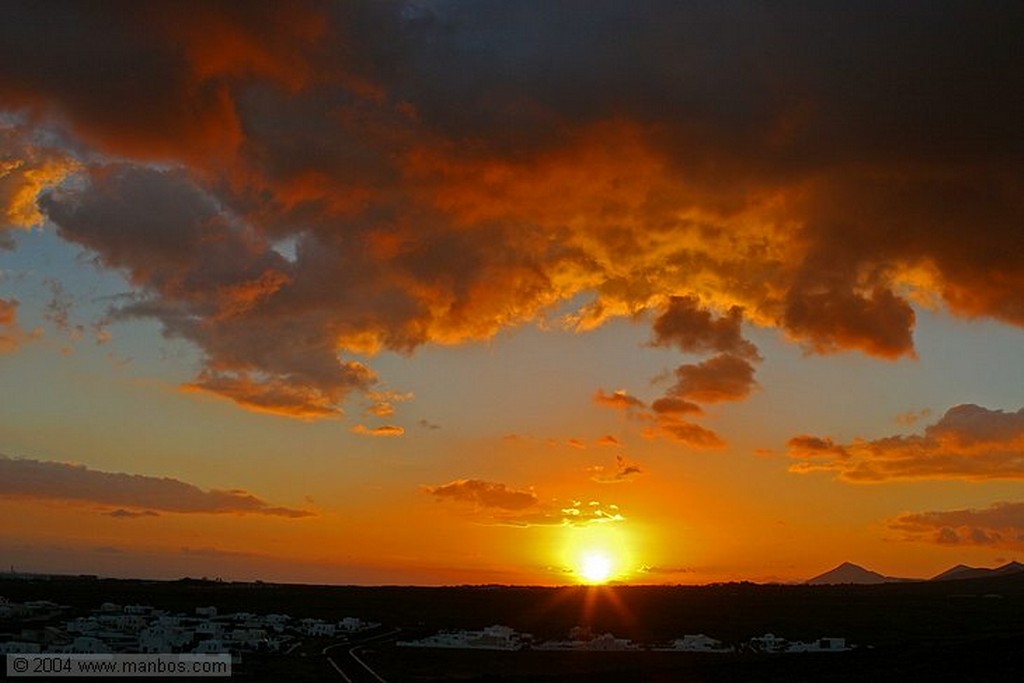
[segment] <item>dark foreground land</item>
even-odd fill
[[[727,653],[480,651],[400,648],[388,640],[366,643],[358,653],[385,681],[682,681],[686,682],[763,681],[1024,681],[1024,574],[945,582],[897,583],[872,586],[783,586],[740,583],[697,587],[667,586],[537,588],[533,587],[347,587],[225,583],[187,580],[166,582],[72,578],[0,580],[0,595],[14,601],[49,599],[84,613],[105,601],[127,604],[141,603],[176,612],[193,612],[196,606],[215,605],[222,612],[283,613],[334,620],[351,615],[401,629],[398,639],[413,639],[444,629],[477,629],[498,623],[535,635],[535,641],[563,638],[577,624],[642,643],[666,642],[687,634],[704,633],[727,643],[740,643],[768,632],[793,640],[812,641],[825,636],[842,637],[859,647],[850,652],[770,654],[745,652]],[[311,639],[289,655],[246,653],[233,678],[247,680],[344,680],[327,662],[321,649],[337,640]]]

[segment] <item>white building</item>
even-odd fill
[[[194,628],[196,636],[213,637],[219,637],[224,632],[224,624],[214,621],[200,621]]]
[[[115,628],[128,632],[138,632],[147,626],[148,620],[146,616],[140,614],[128,613],[123,613],[114,617],[112,623]]]
[[[846,643],[845,638],[829,637],[825,637],[811,642],[793,642],[786,648],[785,652],[834,652],[847,651],[851,649]]]
[[[95,637],[89,636],[77,636],[69,646],[65,646],[61,651],[69,653],[82,654],[105,654],[112,653],[112,649],[103,641]]]
[[[520,634],[510,627],[499,625],[493,625],[478,631],[443,631],[439,633],[417,641],[399,641],[397,646],[412,647],[462,649],[515,650],[522,649],[530,638],[529,634]]]
[[[316,636],[334,636],[336,632],[336,625],[332,623],[327,623],[320,619],[308,618],[300,619],[298,630],[305,635]]]
[[[223,640],[214,638],[201,641],[193,650],[193,653],[206,654],[213,654],[230,653],[230,649],[226,643]]]
[[[759,652],[784,652],[789,646],[789,641],[784,638],[778,637],[771,633],[767,633],[762,636],[754,637],[749,640],[749,646],[751,650]]]
[[[689,634],[680,639],[675,639],[668,647],[656,648],[653,650],[662,651],[697,652],[714,652],[718,653],[734,651],[733,647],[724,645],[721,641],[702,634],[689,635]]]
[[[101,626],[100,622],[94,617],[85,617],[83,618],[77,618],[67,622],[64,629],[70,633],[87,633],[99,630]]]
[[[161,625],[153,625],[142,630],[138,637],[138,646],[141,653],[164,653],[175,652],[192,642],[195,632],[175,626]]]
[[[217,608],[214,606],[208,606],[206,607],[196,607],[195,612],[196,616],[211,618],[217,617]]]
[[[381,624],[374,622],[367,622],[355,617],[346,617],[337,623],[338,629],[350,633],[373,629],[379,627]]]
[[[41,644],[32,642],[11,641],[0,643],[0,654],[33,654],[41,652]]]
[[[234,629],[230,635],[230,641],[236,643],[243,648],[252,650],[268,647],[268,633],[263,629]]]
[[[618,638],[609,633],[586,639],[572,638],[572,636],[583,633],[583,629],[574,628],[570,633],[571,640],[553,641],[548,641],[534,647],[535,649],[544,650],[589,651],[632,651],[639,650],[640,646],[627,639]]]

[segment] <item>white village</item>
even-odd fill
[[[230,654],[238,662],[245,652],[292,653],[304,638],[335,639],[380,629],[382,625],[353,616],[336,621],[278,613],[220,612],[216,606],[198,606],[190,613],[174,613],[147,605],[104,602],[85,616],[67,616],[69,608],[48,600],[13,602],[0,596],[0,621],[22,625],[18,633],[0,633],[0,654],[64,653],[69,654],[156,653]],[[649,651],[703,653],[758,652],[769,653],[840,652],[852,649],[843,637],[824,637],[808,642],[787,639],[768,633],[737,643],[727,643],[704,634],[686,634],[667,643],[639,643],[607,633],[592,633],[588,627],[575,626],[564,640],[536,641],[533,636],[503,625],[492,625],[479,630],[445,630],[415,640],[398,640],[397,647],[513,651],[529,649],[546,651],[601,652]]]

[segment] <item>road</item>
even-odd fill
[[[322,651],[327,660],[327,664],[347,683],[387,683],[384,679],[368,665],[360,656],[359,652],[365,645],[393,640],[399,632],[399,628],[387,632],[348,640],[325,647]],[[336,650],[341,650],[340,654],[330,654]]]

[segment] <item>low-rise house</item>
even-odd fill
[[[0,654],[31,654],[40,653],[42,648],[41,644],[36,642],[14,641],[0,643]]]
[[[291,619],[290,615],[280,614],[270,614],[264,616],[262,621],[265,627],[272,630],[277,633],[283,633]]]
[[[216,638],[200,641],[192,651],[193,653],[206,654],[213,654],[230,653],[230,649],[225,641]]]
[[[112,618],[112,623],[115,628],[128,632],[138,632],[147,626],[148,620],[146,616],[140,614],[128,613],[123,613]]]
[[[379,627],[380,623],[363,621],[362,619],[354,617],[346,617],[337,623],[337,629],[350,633],[358,632]]]
[[[208,637],[219,637],[224,631],[224,624],[219,622],[206,620],[208,621],[202,621],[195,625],[194,631],[197,636]]]
[[[781,652],[786,651],[790,644],[787,639],[776,636],[771,633],[767,633],[762,636],[753,637],[748,642],[748,648],[753,651],[758,652]]]
[[[151,606],[145,605],[140,605],[128,605],[124,606],[123,611],[125,614],[138,615],[148,615],[155,609]]]
[[[570,640],[554,641],[548,641],[534,647],[535,649],[548,650],[595,651],[630,651],[639,650],[640,646],[627,639],[618,638],[608,632],[598,636],[591,636],[588,628],[575,627],[569,632]]]
[[[684,652],[713,652],[717,653],[730,652],[734,650],[732,646],[727,646],[721,641],[702,634],[689,635],[689,634],[680,639],[676,639],[667,647],[657,647],[652,649],[659,651]]]
[[[431,636],[415,641],[400,641],[396,645],[404,647],[441,648],[456,649],[514,650],[523,649],[531,638],[530,634],[520,634],[510,627],[498,625],[494,625],[479,631],[443,631]]]
[[[845,638],[830,637],[826,637],[810,642],[793,642],[786,648],[785,652],[834,652],[847,651],[850,649],[846,643]]]
[[[332,623],[328,623],[320,619],[310,618],[304,618],[299,621],[298,630],[305,635],[316,636],[334,636],[336,631],[336,626]]]
[[[195,612],[196,616],[202,617],[213,618],[217,616],[217,608],[214,606],[207,606],[205,607],[196,607]]]
[[[104,641],[92,636],[79,636],[74,639],[70,645],[62,647],[61,652],[80,654],[106,654],[114,652]]]
[[[230,635],[230,641],[236,643],[242,648],[251,650],[264,649],[268,649],[268,633],[263,629],[234,629]]]
[[[99,630],[101,627],[99,620],[94,617],[80,617],[67,622],[65,626],[65,630],[70,633],[87,633]]]
[[[179,651],[194,640],[194,632],[177,626],[153,625],[142,630],[138,637],[138,647],[140,652],[147,653],[167,653]]]

